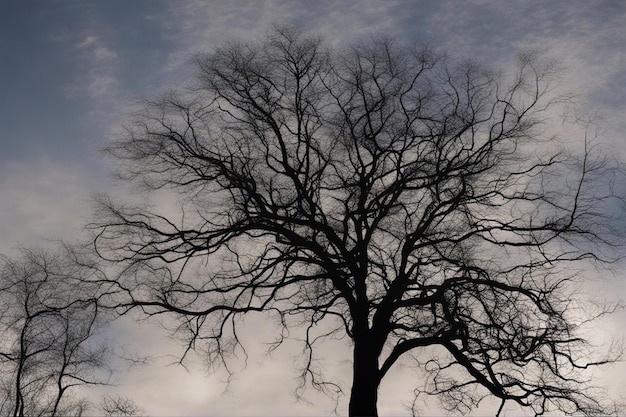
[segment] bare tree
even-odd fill
[[[0,415],[10,416],[60,416],[81,415],[88,407],[87,401],[71,397],[75,387],[106,383],[106,374],[98,374],[106,369],[106,344],[94,341],[95,334],[101,320],[96,293],[90,291],[88,281],[67,259],[56,253],[33,250],[22,250],[20,259],[1,258],[0,279],[0,298],[2,306],[0,313]]]
[[[278,26],[260,43],[234,43],[197,58],[197,82],[188,90],[145,101],[107,151],[121,164],[120,176],[152,190],[167,189],[180,194],[181,214],[170,218],[146,207],[117,204],[102,197],[93,241],[100,256],[124,268],[116,277],[120,312],[139,307],[150,316],[170,312],[180,319],[180,332],[187,332],[188,350],[204,342],[211,361],[224,361],[238,347],[237,328],[240,315],[262,311],[278,316],[283,329],[276,342],[280,344],[291,326],[306,326],[304,379],[321,390],[337,389],[311,366],[316,345],[329,336],[349,337],[353,351],[353,378],[348,414],[377,416],[377,392],[382,379],[401,358],[420,362],[427,376],[415,392],[438,395],[447,410],[467,412],[489,395],[530,408],[539,415],[550,410],[591,414],[610,412],[589,389],[583,370],[612,360],[610,356],[587,357],[586,342],[577,332],[580,317],[569,299],[576,277],[574,265],[602,259],[603,249],[611,246],[611,232],[603,215],[612,197],[608,161],[593,157],[591,141],[581,137],[575,146],[581,151],[578,157],[546,132],[553,109],[564,100],[553,91],[557,70],[529,54],[521,56],[515,69],[502,75],[471,62],[458,63],[426,47],[405,47],[388,38],[376,38],[344,50],[329,50],[321,39]]]

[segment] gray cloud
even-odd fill
[[[626,155],[621,136],[626,128],[623,116],[626,109],[626,29],[626,3],[614,1],[561,0],[546,2],[536,0],[511,2],[430,0],[418,1],[389,0],[337,1],[273,0],[258,2],[235,0],[229,2],[192,0],[182,2],[113,0],[105,2],[29,2],[29,6],[11,5],[1,21],[0,46],[3,60],[0,64],[0,124],[5,129],[0,138],[0,252],[8,252],[12,246],[38,244],[41,238],[75,237],[89,211],[88,193],[110,189],[94,152],[121,118],[130,98],[157,94],[165,88],[188,80],[193,70],[187,63],[194,52],[210,50],[230,38],[259,38],[272,22],[292,23],[325,36],[328,41],[338,45],[358,39],[373,31],[384,31],[405,41],[430,41],[457,56],[475,58],[497,66],[506,65],[520,47],[536,47],[562,59],[568,67],[567,85],[585,91],[585,111],[599,110],[607,115],[606,129],[615,139],[615,148]],[[208,378],[199,365],[188,373],[179,368],[165,366],[173,357],[165,356],[151,367],[129,373],[118,391],[130,396],[149,411],[159,415],[235,415],[284,414],[318,415],[332,412],[333,402],[310,391],[306,395],[315,406],[295,402],[292,392],[296,385],[293,354],[288,348],[267,359],[252,341],[250,366],[236,377],[226,394],[219,373]],[[156,356],[171,355],[180,351],[147,323],[142,330],[130,326],[120,333],[121,341],[141,350],[150,347]],[[381,413],[406,414],[402,404],[412,385],[420,382],[409,371],[397,370],[398,379],[382,387]],[[328,368],[342,373],[348,368],[340,355],[333,358],[328,350]],[[259,321],[250,336],[271,335],[272,326]],[[607,287],[625,296],[623,284],[612,283]]]
[[[64,165],[48,160],[39,160],[31,164],[13,163],[4,164],[0,169],[0,249],[0,253],[5,253],[17,246],[30,246],[44,243],[41,239],[59,239],[78,234],[90,213],[89,191],[95,184],[80,171],[80,165]]]

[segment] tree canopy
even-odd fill
[[[519,404],[539,414],[554,410],[592,415],[611,411],[590,389],[584,369],[613,360],[612,356],[587,357],[587,342],[576,330],[582,319],[571,298],[580,265],[601,259],[615,237],[604,213],[612,206],[611,167],[605,158],[594,156],[592,139],[584,135],[568,142],[549,134],[551,117],[567,97],[556,93],[557,67],[530,54],[521,54],[515,68],[500,73],[474,62],[454,60],[426,46],[404,46],[390,38],[376,37],[344,49],[331,49],[322,39],[287,27],[275,27],[261,42],[231,43],[195,58],[197,76],[191,87],[142,102],[107,151],[120,165],[120,176],[150,190],[168,189],[180,196],[180,212],[166,214],[146,206],[118,204],[103,196],[93,228],[97,254],[119,267],[109,278],[118,288],[111,302],[123,312],[136,307],[151,315],[173,313],[190,350],[203,343],[211,361],[223,361],[238,346],[238,317],[251,312],[267,312],[279,317],[277,344],[296,326],[306,327],[304,353],[309,363],[323,336],[347,337],[353,350],[353,377],[349,415],[376,415],[377,391],[382,380],[396,363],[414,358],[424,371],[415,391],[439,396],[447,410],[467,412],[488,395]],[[308,365],[303,377],[318,389],[332,388]]]

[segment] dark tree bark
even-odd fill
[[[457,63],[428,48],[404,47],[388,39],[374,39],[341,51],[328,49],[321,40],[288,28],[275,28],[263,42],[233,44],[196,58],[198,79],[191,89],[143,103],[107,151],[120,165],[119,175],[150,190],[167,189],[180,195],[181,212],[177,219],[140,206],[119,205],[103,197],[93,226],[95,248],[101,258],[112,262],[118,272],[108,279],[119,288],[110,302],[123,313],[136,307],[151,315],[173,313],[188,336],[188,349],[203,343],[211,361],[223,361],[237,344],[237,318],[250,312],[266,311],[278,315],[284,327],[305,323],[307,368],[303,375],[318,389],[332,388],[309,365],[320,334],[349,336],[354,352],[354,378],[349,408],[350,415],[376,415],[377,387],[397,361],[428,348],[439,353],[428,361],[427,379],[418,392],[440,396],[447,410],[467,412],[488,394],[541,413],[554,409],[591,414],[608,411],[590,392],[581,373],[589,366],[609,362],[611,357],[588,358],[567,301],[574,265],[597,260],[613,242],[611,228],[603,214],[615,198],[606,175],[615,173],[605,160],[593,157],[591,140],[582,136],[578,142],[579,156],[558,147],[558,140],[543,135],[553,109],[564,99],[553,92],[554,68],[526,54],[511,72],[500,75],[475,63]]]
[[[378,358],[379,354],[373,346],[370,339],[367,334],[370,331],[366,328],[362,328],[363,335],[355,329],[354,336],[353,365],[353,377],[352,388],[350,393],[349,412],[349,416],[378,416],[377,410],[378,390],[380,383],[378,364]]]

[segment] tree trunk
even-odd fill
[[[353,382],[349,406],[349,417],[366,417],[377,416],[377,399],[378,387],[380,382],[377,355],[368,340],[355,337],[354,343]]]

